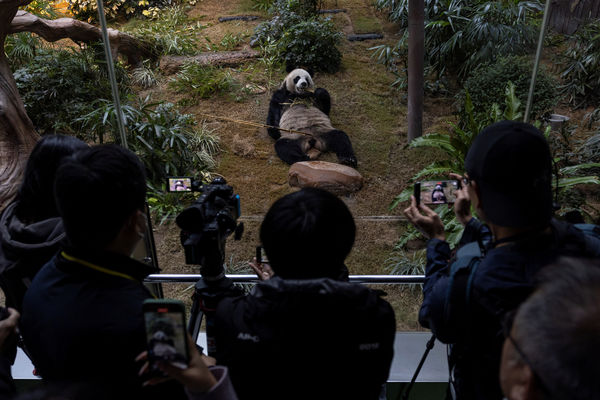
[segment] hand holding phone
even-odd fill
[[[204,393],[211,389],[217,382],[215,377],[207,367],[215,365],[214,359],[200,354],[190,335],[186,332],[187,337],[188,353],[190,356],[189,365],[184,369],[179,368],[168,363],[159,363],[158,369],[163,373],[161,376],[151,376],[148,380],[144,382],[144,385],[153,385],[161,383],[170,378],[174,378],[185,386],[189,390],[195,393]],[[145,351],[136,357],[136,361],[146,361],[138,375],[147,375],[151,368],[148,362],[148,351]]]
[[[181,301],[164,299],[150,299],[143,302],[143,310],[145,322],[148,354],[148,358],[151,363],[155,363],[158,361],[167,362],[181,369],[187,368],[189,361],[188,340],[185,322],[185,309],[184,305]]]
[[[460,189],[456,193],[456,199],[454,205],[454,212],[457,220],[465,227],[472,218],[471,211],[471,201],[468,189],[470,182],[462,176],[457,174],[451,173],[450,177],[457,180],[462,183]]]
[[[260,280],[268,280],[275,274],[271,268],[265,252],[262,246],[256,246],[256,254],[253,260],[249,264],[254,271],[257,275]]]

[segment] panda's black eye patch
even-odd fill
[[[296,76],[293,81],[295,83],[296,83],[300,80],[300,76]]]

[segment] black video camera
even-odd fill
[[[176,223],[181,229],[181,241],[184,248],[186,264],[200,265],[200,272],[205,280],[218,280],[224,276],[223,264],[225,253],[225,240],[231,233],[235,232],[234,239],[239,240],[243,232],[243,223],[237,224],[240,213],[240,198],[226,182],[223,178],[218,177],[209,184],[199,186],[198,190],[202,193],[196,201],[177,216]]]

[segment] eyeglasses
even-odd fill
[[[532,363],[521,347],[510,333],[511,332],[514,320],[517,310],[515,309],[505,314],[502,323],[502,330],[505,338],[509,340],[523,362],[528,365],[541,391],[548,397],[545,398],[553,399],[552,393],[549,388],[544,382],[544,381],[534,368]]]

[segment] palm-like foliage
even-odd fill
[[[429,64],[440,78],[448,69],[459,74],[464,79],[474,67],[485,62],[493,62],[497,57],[515,54],[524,54],[534,46],[536,41],[536,28],[531,22],[543,8],[539,0],[520,1],[512,0],[483,1],[461,0],[425,0],[425,36],[426,58]],[[377,0],[376,3],[379,8],[388,10],[390,19],[398,23],[403,28],[408,27],[408,0]]]
[[[125,125],[127,129],[130,148],[138,155],[145,165],[149,180],[153,185],[160,187],[168,175],[186,175],[197,174],[204,170],[213,168],[215,164],[213,157],[219,150],[219,138],[203,127],[199,131],[192,116],[187,114],[180,114],[171,103],[151,103],[148,97],[139,101],[138,106],[130,105],[124,105],[122,109]],[[108,134],[117,139],[116,130],[116,114],[113,104],[107,101],[102,101],[94,111],[79,119],[82,129],[93,133],[103,140]]]
[[[588,24],[581,28],[572,36],[570,41],[563,54],[563,69],[561,73],[561,77],[565,83],[563,87],[563,92],[567,97],[568,101],[576,107],[582,107],[597,102],[600,98],[600,22],[596,21]]]

